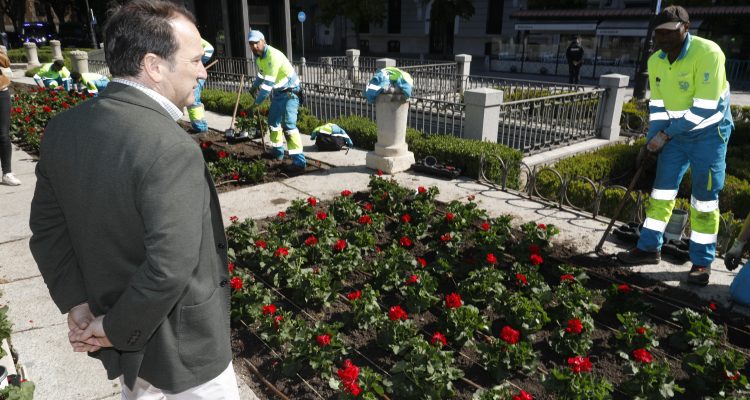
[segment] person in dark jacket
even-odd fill
[[[580,80],[580,72],[583,62],[584,50],[581,44],[581,40],[580,36],[577,36],[568,47],[566,51],[566,56],[569,67],[569,83],[574,84],[572,83],[578,84]]]

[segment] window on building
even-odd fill
[[[501,34],[502,30],[503,10],[504,0],[489,0],[488,5],[486,31],[487,34]]]
[[[401,33],[401,0],[389,0],[388,5],[388,34],[396,34]]]

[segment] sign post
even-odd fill
[[[305,46],[304,33],[304,23],[306,19],[306,15],[304,11],[300,11],[297,16],[298,20],[301,24],[302,42],[302,56],[304,59],[305,53],[305,49],[304,51]]]

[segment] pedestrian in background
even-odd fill
[[[11,159],[12,155],[12,144],[10,138],[10,130],[11,118],[10,114],[11,106],[11,98],[9,88],[11,82],[10,77],[10,61],[3,46],[0,54],[0,163],[2,167],[2,183],[6,185],[15,186],[20,185],[21,181],[12,173]]]
[[[581,45],[581,36],[576,36],[574,40],[571,42],[566,51],[566,57],[569,67],[569,83],[574,84],[579,84],[580,80],[580,71],[583,63],[584,51],[583,47]]]

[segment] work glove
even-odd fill
[[[725,265],[728,270],[731,271],[737,268],[741,263],[741,258],[743,251],[746,242],[736,238],[731,248],[725,253],[724,258]]]
[[[659,131],[654,137],[650,139],[646,145],[648,151],[654,153],[658,153],[663,147],[670,139],[668,135],[662,131]]]

